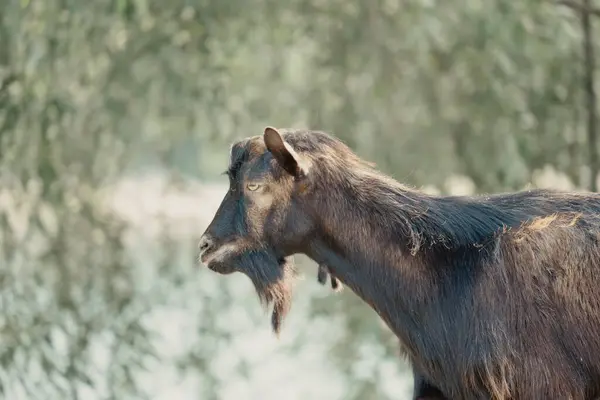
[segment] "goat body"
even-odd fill
[[[415,398],[468,400],[475,399],[554,399],[591,400],[600,397],[600,194],[537,190],[478,197],[432,196],[407,187],[373,169],[338,140],[324,133],[303,131],[281,133],[268,127],[263,137],[252,137],[232,146],[230,182],[231,188],[201,243],[213,271],[241,271],[258,280],[264,274],[252,259],[253,249],[267,247],[269,280],[287,300],[284,269],[277,266],[284,257],[301,252],[323,266],[318,279],[323,282],[329,273],[369,304],[382,318],[399,339],[415,374]],[[221,255],[237,252],[235,263]]]

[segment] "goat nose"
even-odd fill
[[[212,246],[214,242],[210,236],[206,234],[204,234],[201,238],[198,245],[199,250],[202,252],[206,250]]]

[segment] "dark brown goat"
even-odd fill
[[[230,188],[200,243],[201,259],[210,269],[220,273],[242,272],[251,277],[262,301],[273,304],[273,328],[277,333],[290,304],[293,273],[288,257],[301,252],[323,266],[373,308],[397,336],[413,368],[416,398],[443,399],[554,399],[589,400],[600,397],[600,195],[539,190],[480,197],[434,197],[406,187],[380,173],[359,158],[340,141],[322,132],[296,131],[279,132],[273,128],[266,128],[264,134],[237,142],[232,146],[229,171]]]

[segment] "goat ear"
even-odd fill
[[[269,152],[271,152],[274,157],[280,165],[285,170],[290,174],[296,178],[302,177],[307,173],[301,165],[298,155],[290,145],[284,141],[280,133],[274,127],[266,127],[263,136],[265,144]]]

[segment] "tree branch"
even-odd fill
[[[582,24],[583,42],[584,64],[584,85],[586,100],[588,118],[587,125],[588,137],[590,170],[591,174],[590,190],[597,193],[597,180],[600,167],[597,138],[597,99],[595,89],[594,75],[595,71],[595,59],[593,37],[593,30],[590,12],[582,11]],[[590,10],[590,0],[583,0],[584,10]]]
[[[572,0],[558,0],[555,4],[562,5],[568,7],[577,11],[581,14],[585,13],[586,15],[590,15],[590,14],[595,16],[600,17],[600,9],[592,7],[589,3],[581,4],[576,1]]]

